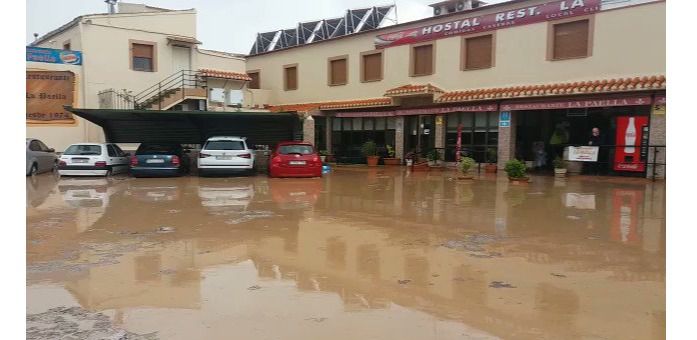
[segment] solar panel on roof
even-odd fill
[[[344,16],[342,17],[299,23],[297,27],[289,29],[285,29],[262,33],[258,33],[249,55],[254,55],[319,41],[331,39],[346,35],[375,29],[386,26],[385,23],[396,23],[394,5],[387,5],[351,10],[347,10]]]

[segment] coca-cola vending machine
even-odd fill
[[[616,147],[613,165],[614,171],[620,171],[641,172],[645,171],[646,163],[648,155],[648,147],[649,129],[647,116],[620,116],[616,118]]]

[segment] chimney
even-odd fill
[[[116,12],[115,4],[116,4],[118,0],[106,0],[103,2],[107,3],[108,7],[108,14],[115,14]]]

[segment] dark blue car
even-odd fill
[[[130,173],[135,177],[156,177],[179,176],[188,173],[189,161],[187,154],[188,150],[184,150],[181,145],[175,144],[158,144],[144,143],[139,146],[134,156],[131,157],[130,166]]]

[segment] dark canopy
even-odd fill
[[[200,144],[209,137],[222,135],[247,137],[250,144],[274,145],[278,142],[284,140],[302,139],[302,126],[297,115],[292,113],[248,112],[173,111],[136,110],[96,109],[65,108],[72,113],[102,127],[107,141],[117,143],[161,143]]]

